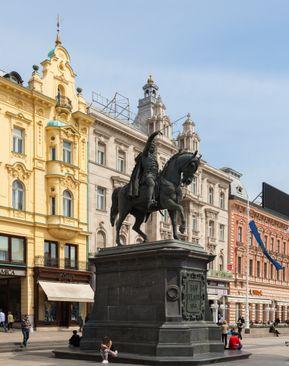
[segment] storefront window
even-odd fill
[[[12,238],[11,245],[11,256],[12,262],[24,262],[24,239],[20,238]]]
[[[56,302],[46,301],[45,302],[45,321],[49,323],[56,322],[57,305]]]
[[[75,302],[73,303],[71,303],[71,321],[78,321],[79,313],[80,315],[79,310],[79,303]]]
[[[0,261],[8,261],[9,257],[8,244],[8,238],[3,236],[0,236]]]

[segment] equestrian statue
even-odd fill
[[[118,246],[122,245],[120,241],[120,230],[123,222],[128,214],[134,215],[135,219],[133,229],[142,237],[144,241],[148,240],[147,236],[140,228],[143,222],[146,222],[152,212],[167,209],[172,223],[174,239],[179,239],[177,228],[177,212],[181,218],[181,223],[179,229],[181,233],[185,233],[186,224],[184,212],[182,205],[181,206],[182,193],[181,189],[182,185],[190,185],[199,165],[201,156],[197,157],[197,152],[180,151],[171,157],[164,166],[163,170],[159,172],[158,164],[155,149],[155,137],[162,132],[156,131],[149,136],[143,152],[138,155],[135,160],[136,164],[131,175],[130,182],[124,186],[114,189],[112,196],[112,203],[110,215],[111,226],[114,226],[118,214],[118,219],[116,223],[116,242]]]

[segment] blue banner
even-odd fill
[[[281,264],[273,258],[272,258],[268,252],[266,247],[263,242],[257,228],[255,223],[254,220],[251,220],[249,224],[251,231],[255,238],[262,250],[264,254],[273,265],[275,266],[276,270],[282,270],[283,268]]]

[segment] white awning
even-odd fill
[[[61,282],[39,281],[40,285],[44,291],[49,301],[56,301],[79,302],[94,302],[94,292],[89,284],[64,283]]]

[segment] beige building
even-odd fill
[[[41,64],[42,70],[38,72],[39,67],[34,65],[32,76],[26,86],[17,72],[3,73],[0,79],[0,116],[1,126],[0,143],[1,147],[0,164],[1,183],[0,188],[0,306],[5,312],[12,311],[17,321],[26,312],[35,326],[48,325],[67,325],[75,323],[79,315],[86,316],[86,302],[91,300],[92,291],[89,286],[91,275],[87,270],[88,218],[87,201],[88,189],[87,152],[89,128],[93,120],[87,113],[87,107],[80,90],[75,89],[75,73],[71,67],[70,56],[57,36],[54,48]]]
[[[199,150],[200,139],[195,130],[195,125],[189,114],[183,125],[183,129],[175,141],[172,136],[171,119],[167,116],[165,106],[159,94],[158,87],[150,76],[143,88],[144,96],[139,101],[137,115],[133,123],[124,122],[112,116],[99,108],[93,108],[89,110],[96,120],[90,131],[89,174],[90,195],[89,199],[90,205],[89,221],[91,234],[89,251],[92,255],[99,248],[115,245],[115,230],[111,227],[109,218],[111,202],[111,196],[114,188],[127,183],[135,163],[134,159],[143,148],[149,134],[157,130],[162,130],[163,135],[156,138],[157,153],[160,169],[171,155],[177,152],[179,148],[191,151]],[[228,215],[228,200],[230,179],[226,173],[212,167],[203,160],[191,186],[185,189],[183,202],[187,221],[187,229],[182,238],[191,242],[197,242],[204,246],[210,252],[215,254],[216,258],[211,265],[209,275],[209,295],[213,312],[216,319],[219,311],[223,309],[227,293],[227,284],[230,279],[230,275],[227,271]],[[163,215],[155,212],[143,226],[144,231],[148,234],[150,241],[172,238],[171,225],[167,212],[163,210]],[[143,240],[132,230],[133,218],[129,216],[121,229],[121,239],[124,244],[138,243]]]

